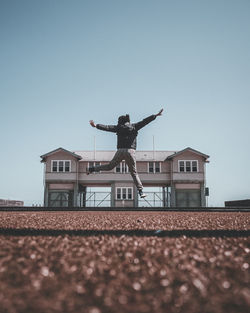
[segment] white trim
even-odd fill
[[[178,160],[178,172],[180,173],[198,173],[199,171],[199,164],[198,160]],[[197,171],[193,171],[192,162],[196,162],[197,164]],[[184,172],[180,171],[180,162],[184,162],[184,171],[182,171]],[[190,162],[190,171],[187,172],[186,169],[186,162]]]
[[[161,163],[163,162],[159,161],[149,161],[147,162],[148,164],[148,173],[151,174],[156,174],[161,173]],[[150,172],[149,169],[149,164],[152,163],[153,163],[153,172]],[[156,167],[155,165],[157,165],[154,163],[159,163],[159,167],[160,171],[158,172],[155,171]]]
[[[63,173],[70,173],[71,171],[71,160],[51,160],[51,173],[58,173],[56,172]],[[63,162],[63,171],[59,171],[59,162]],[[69,162],[69,171],[65,171],[65,163],[68,162]],[[57,163],[56,168],[57,166],[57,170],[55,171],[53,171],[53,162],[56,162]]]
[[[120,187],[116,187],[115,198],[116,200],[120,201],[125,200],[128,201],[126,200],[132,201],[133,199],[133,187],[129,187],[121,186]],[[118,192],[117,191],[119,188],[121,191],[120,196],[121,194],[121,198],[119,200],[117,196]],[[123,189],[126,189],[126,197],[124,200],[123,198]],[[131,199],[128,198],[128,192],[129,188],[131,191]]]

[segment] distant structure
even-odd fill
[[[244,200],[237,200],[229,201],[225,201],[225,207],[250,207],[250,199],[246,199]]]
[[[140,199],[138,199],[137,191],[125,163],[121,162],[118,166],[111,171],[95,173],[87,175],[86,170],[89,166],[108,163],[112,158],[116,151],[76,151],[72,152],[62,148],[58,148],[41,156],[41,160],[44,164],[44,206],[55,207],[69,207],[102,206],[119,207],[138,207]],[[205,195],[206,175],[205,166],[208,161],[209,156],[193,149],[189,147],[180,151],[136,151],[137,169],[145,189],[147,187],[159,187],[160,192],[154,193],[154,199],[150,199],[150,196],[143,200],[142,206],[149,206],[176,207],[206,207],[206,202]],[[109,187],[110,191],[103,194],[102,198],[98,197],[98,192],[90,192],[94,187]]]
[[[20,206],[24,206],[24,202],[23,201],[15,200],[10,200],[0,199],[0,207],[7,207]]]

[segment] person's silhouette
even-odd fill
[[[114,156],[112,160],[107,164],[94,166],[87,169],[88,176],[90,173],[102,171],[107,171],[111,170],[119,164],[124,159],[129,169],[131,175],[137,188],[141,198],[147,197],[143,192],[143,186],[137,172],[135,152],[136,148],[136,138],[140,129],[152,121],[158,116],[162,116],[163,108],[156,114],[148,117],[137,123],[130,123],[130,115],[123,115],[119,117],[117,125],[107,125],[97,124],[92,120],[90,120],[90,125],[98,129],[106,131],[113,132],[117,134],[117,151]]]

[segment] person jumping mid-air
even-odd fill
[[[88,176],[90,173],[102,171],[109,171],[116,167],[124,159],[129,169],[130,173],[137,188],[141,198],[147,197],[143,192],[143,186],[137,172],[135,152],[136,148],[136,138],[140,129],[145,126],[152,121],[156,119],[156,117],[162,115],[163,109],[162,109],[156,114],[148,117],[137,123],[130,123],[130,115],[123,115],[118,118],[118,125],[107,125],[97,124],[92,120],[90,120],[90,125],[99,129],[105,131],[113,132],[117,134],[117,150],[112,160],[107,164],[101,165],[97,165],[93,167],[88,167],[87,171]]]

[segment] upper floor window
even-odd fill
[[[100,166],[101,164],[101,162],[97,162],[91,161],[92,162],[88,162],[88,167],[91,168],[96,166]],[[97,173],[97,172],[94,172],[94,174]],[[99,172],[100,174],[101,172],[102,171]]]
[[[51,169],[52,172],[71,172],[71,161],[69,160],[52,160]]]
[[[100,162],[99,162],[90,162],[88,163],[88,167],[92,168],[91,167],[102,165],[101,164]]]
[[[160,173],[161,171],[161,169],[160,162],[148,162],[148,172],[151,173]]]
[[[196,160],[179,160],[178,163],[178,171],[181,172],[198,172],[198,161]]]
[[[127,164],[126,165],[125,161],[120,162],[116,167],[115,170],[116,173],[128,173],[129,171]]]
[[[116,199],[119,200],[132,200],[133,198],[133,188],[131,187],[117,187],[116,190]]]

